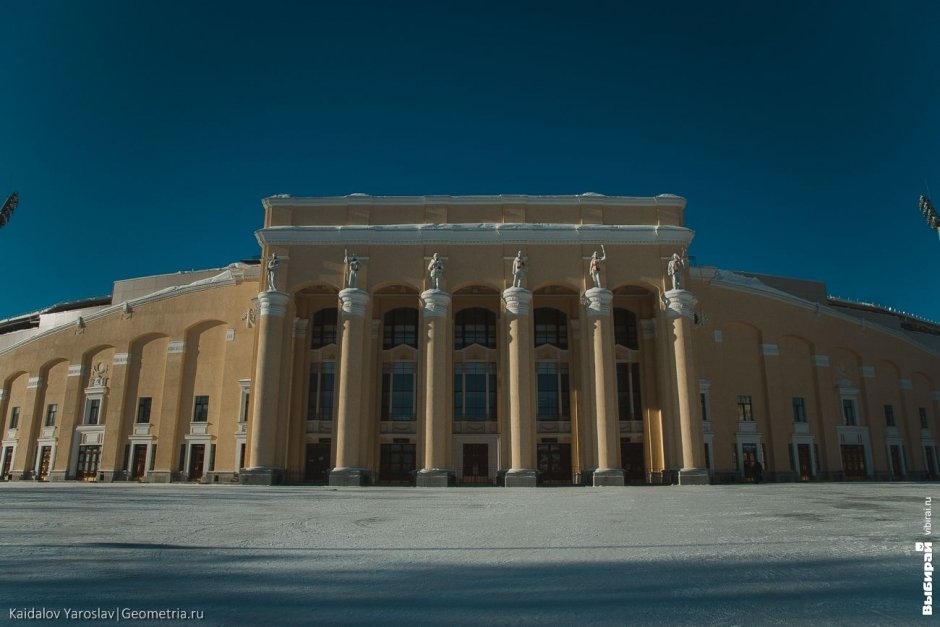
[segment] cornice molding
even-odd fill
[[[672,225],[619,225],[508,223],[482,223],[478,224],[421,224],[375,225],[301,226],[278,226],[256,230],[256,239],[260,245],[302,246],[392,244],[410,245],[561,244],[629,244],[674,245],[689,246],[694,236],[694,230]]]
[[[362,206],[366,205],[389,206],[464,205],[530,205],[539,206],[550,205],[635,206],[654,207],[658,206],[684,208],[688,200],[678,195],[664,194],[653,197],[609,196],[593,193],[586,193],[577,195],[473,195],[461,196],[439,195],[404,196],[374,196],[366,194],[354,194],[343,196],[321,197],[294,197],[287,195],[272,196],[261,200],[265,208],[282,207]]]
[[[814,312],[820,316],[824,315],[896,338],[932,356],[940,357],[940,352],[917,342],[903,333],[889,328],[870,320],[859,317],[853,317],[826,305],[804,299],[769,286],[755,279],[745,282],[736,279],[741,276],[731,272],[718,270],[710,278],[706,273],[705,269],[693,270],[693,278],[702,281],[711,286],[763,297]],[[728,275],[733,277],[730,281]]]

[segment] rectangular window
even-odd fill
[[[494,363],[470,362],[455,364],[454,369],[454,420],[483,421],[496,419],[496,376]]]
[[[209,396],[196,396],[194,401],[193,422],[207,422],[208,418]]]
[[[95,425],[99,424],[101,399],[88,399],[86,406],[85,424],[90,425]]]
[[[886,426],[891,427],[896,427],[896,421],[893,406],[888,404],[884,405],[884,411]]]
[[[312,363],[309,375],[309,388],[307,414],[307,420],[317,420],[328,421],[332,419],[334,401],[335,367],[335,362]]]
[[[807,423],[805,407],[805,399],[802,397],[792,397],[793,422],[798,423]]]
[[[918,410],[921,428],[924,429],[928,429],[929,427],[927,412],[926,408],[922,407],[919,407]]]
[[[701,411],[703,421],[709,421],[710,419],[708,411],[708,401],[706,393],[700,393],[700,397]]]
[[[50,427],[55,426],[57,413],[57,404],[49,404],[47,407],[47,411],[45,421],[45,426]]]
[[[11,414],[9,426],[10,429],[14,429],[18,427],[18,425],[20,414],[20,407],[12,407]]]
[[[406,421],[415,420],[416,412],[415,364],[411,362],[396,362],[385,365],[383,375],[381,420]]]
[[[539,362],[537,366],[537,416],[538,420],[555,421],[565,421],[570,420],[569,393],[569,378],[567,364],[560,364],[552,362]]]
[[[247,387],[243,387],[241,391],[242,404],[241,405],[241,412],[239,418],[239,422],[247,422],[248,417],[250,409],[250,395],[249,391]]]
[[[745,395],[739,395],[737,398],[737,414],[739,422],[752,421],[754,420],[753,414],[752,397]]]
[[[139,397],[138,404],[136,422],[138,424],[149,424],[150,420],[152,403],[152,397]]]
[[[848,399],[843,399],[842,401],[844,424],[847,426],[854,426],[857,424],[854,400]]]
[[[616,363],[619,421],[637,421],[642,420],[642,414],[641,395],[638,363]]]

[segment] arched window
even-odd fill
[[[318,349],[331,344],[336,344],[337,332],[337,308],[329,308],[317,311],[312,318],[311,339],[311,349]]]
[[[397,308],[387,312],[384,317],[383,350],[391,349],[401,344],[417,348],[418,310],[413,308]]]
[[[557,309],[544,307],[535,309],[534,314],[535,336],[535,346],[550,344],[565,351],[568,347],[567,328],[567,314]]]
[[[634,350],[639,350],[638,339],[637,318],[636,314],[629,310],[620,308],[614,308],[614,321],[615,343]]]
[[[454,347],[456,351],[473,344],[478,344],[487,348],[496,348],[496,315],[492,311],[482,308],[470,308],[459,311],[455,316]]]

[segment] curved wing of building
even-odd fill
[[[936,419],[940,406],[940,326],[875,306],[831,299],[822,283],[689,266],[686,252],[695,234],[684,224],[685,199],[669,195],[643,198],[584,196],[534,196],[267,198],[264,227],[255,233],[263,252],[260,263],[116,282],[113,294],[0,321],[0,461],[3,479],[185,481],[258,483],[327,482],[333,485],[398,484],[419,486],[674,483],[775,480],[928,478],[937,476]]]

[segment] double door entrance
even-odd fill
[[[867,475],[865,463],[865,450],[863,445],[842,445],[841,449],[843,465],[843,471],[846,479],[866,479]]]
[[[135,444],[133,450],[131,473],[131,478],[134,480],[142,480],[146,473],[146,465],[148,444]]]
[[[79,448],[76,474],[76,478],[80,480],[91,481],[96,480],[100,459],[101,449],[101,445],[81,445]]]
[[[43,481],[48,479],[52,458],[52,446],[44,446],[40,448],[39,455],[38,480]]]

